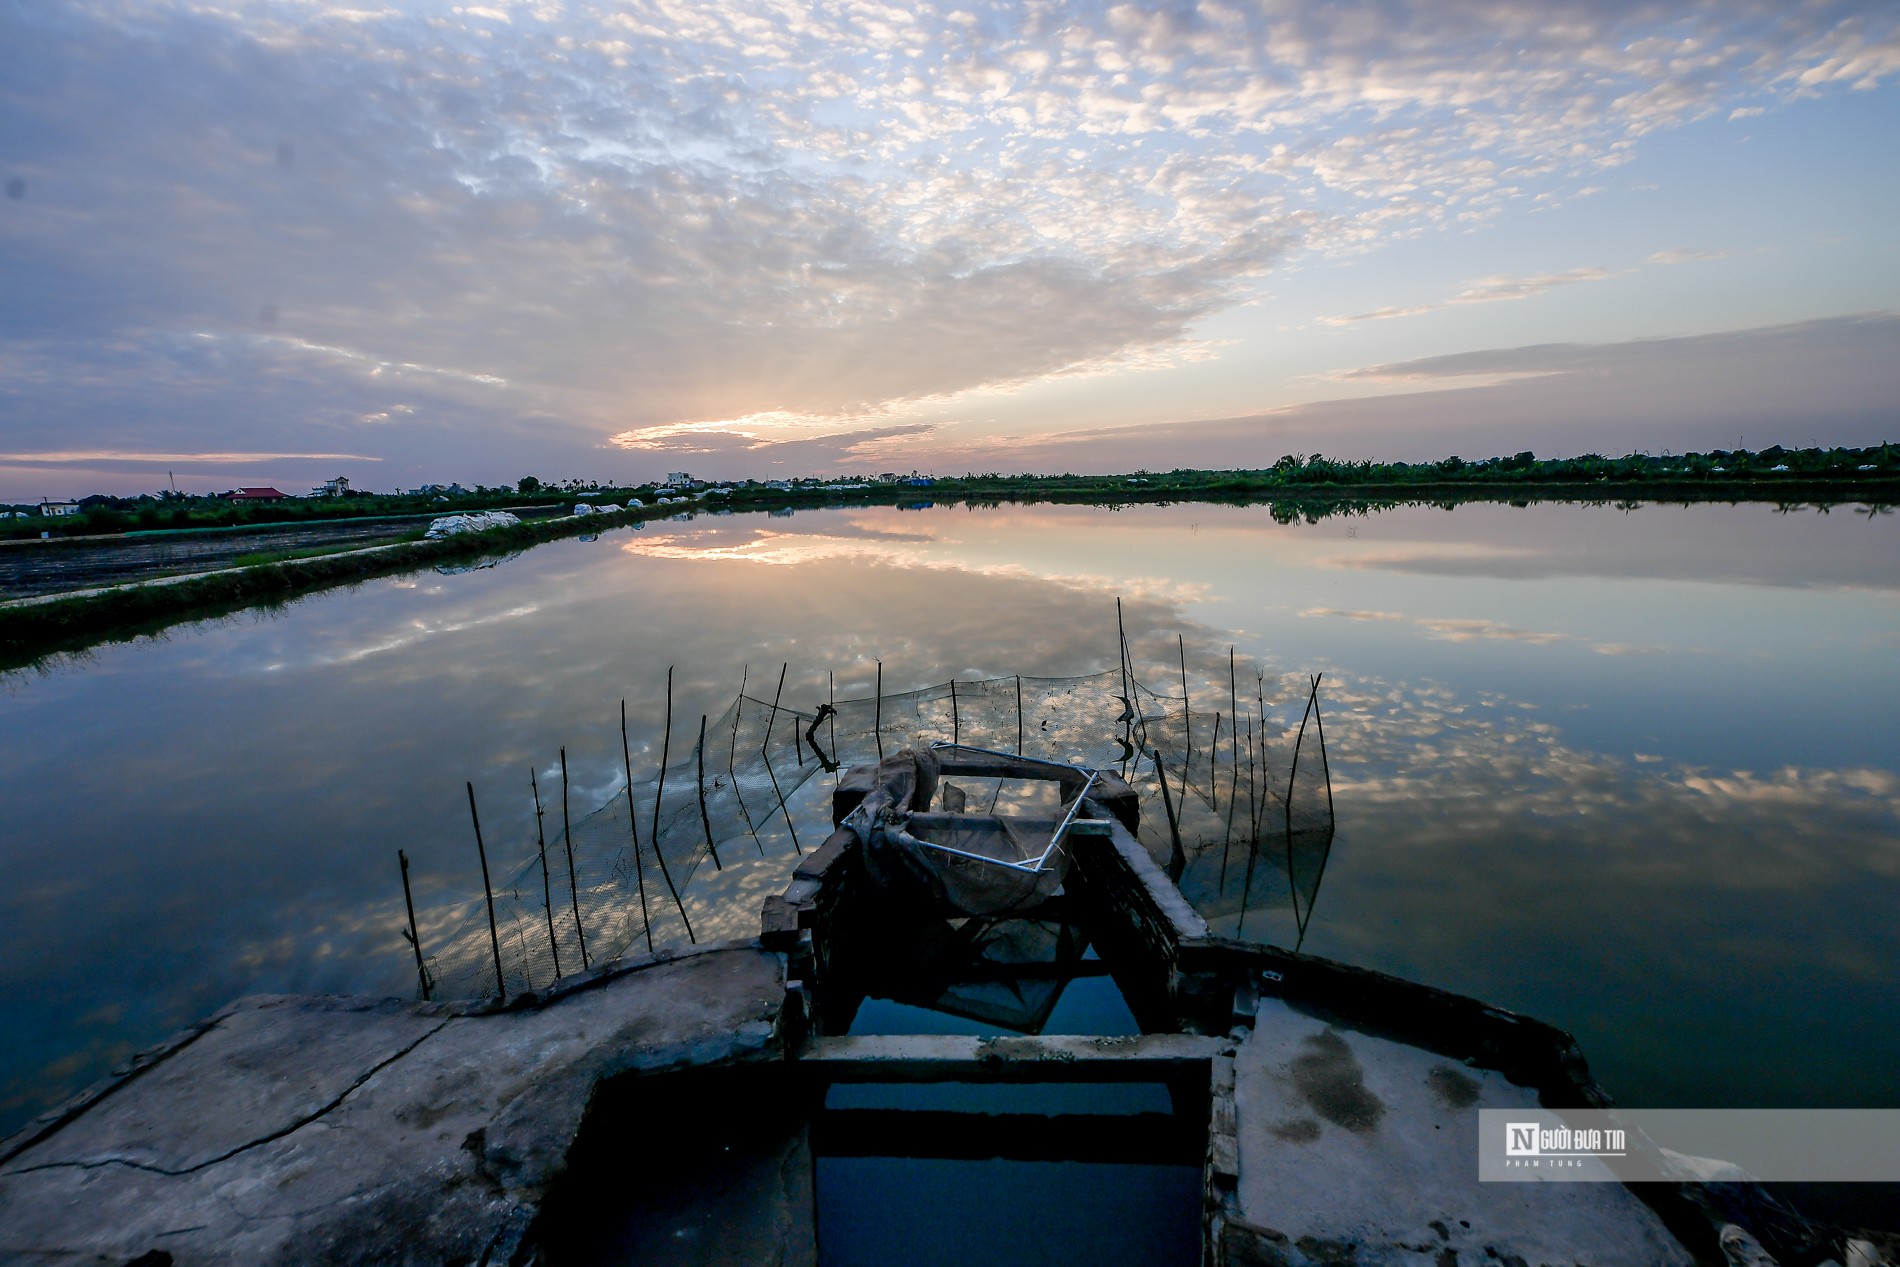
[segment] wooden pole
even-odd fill
[[[1118,596],[1116,600],[1118,635],[1118,648],[1125,701],[1131,710],[1134,708],[1130,690],[1126,638],[1121,597]]]
[[[1297,768],[1308,718],[1311,713],[1314,696],[1310,693],[1303,712],[1289,768],[1289,777],[1285,808],[1285,829],[1290,835],[1291,829],[1291,812]]]
[[[751,818],[736,772],[736,743],[746,697],[745,689],[749,674],[749,666],[743,666],[742,671],[742,685],[733,721],[731,742],[729,746],[728,773],[734,795],[740,807],[749,831],[754,837],[760,856],[765,857],[762,839],[758,836],[757,826]]]
[[[630,831],[636,874],[636,886],[641,909],[645,942],[649,953],[654,949],[650,920],[650,912],[644,885],[644,870],[640,844],[637,831],[637,809],[634,797],[626,716],[626,706],[624,698],[621,702],[621,715],[620,719],[623,744],[623,763],[625,769]]]
[[[568,770],[564,746],[560,750],[562,784],[563,837],[570,882],[571,903],[584,970],[591,967],[585,940],[584,927],[578,904],[578,889],[574,857],[571,840],[571,827],[569,811],[569,783]],[[623,700],[623,725],[624,721],[624,704]]]
[[[415,957],[422,1000],[429,1001],[431,984],[419,942],[419,931],[414,910],[409,874],[409,863],[405,852],[399,848],[399,863],[409,924],[404,936],[411,944]]]
[[[960,721],[956,691],[956,683],[954,677],[949,682],[950,697],[953,713],[953,745],[960,745]]]
[[[1021,677],[1019,673],[1015,678],[1016,706],[1017,715],[1018,743],[1016,752],[1019,757],[1025,755],[1024,748],[1024,713],[1022,697]]]
[[[1300,909],[1292,855],[1293,845],[1292,810],[1294,786],[1304,733],[1308,718],[1312,713],[1315,705],[1318,679],[1314,677],[1308,700],[1304,709],[1289,770],[1289,783],[1283,812],[1284,832],[1286,839],[1288,881],[1297,928],[1303,933],[1304,921]]]
[[[799,844],[794,825],[786,805],[785,798],[769,756],[769,744],[776,720],[789,662],[784,662],[782,668],[761,752],[778,801],[778,810],[783,816],[796,853],[802,857],[802,849]]]
[[[884,757],[881,728],[881,715],[882,693],[881,685],[882,675],[881,659],[877,661],[874,710],[874,733],[879,761],[881,763]]]
[[[1191,706],[1185,660],[1184,635],[1177,634],[1180,662],[1180,674],[1183,691],[1184,725],[1183,758],[1183,798],[1185,802],[1189,773],[1192,767]]]
[[[1250,896],[1251,880],[1257,858],[1260,814],[1256,793],[1255,772],[1255,734],[1253,722],[1249,720],[1248,727],[1249,799],[1251,828],[1247,863],[1240,910],[1236,926],[1237,935],[1244,933],[1244,923]]]
[[[1268,777],[1269,773],[1266,743],[1267,730],[1264,711],[1264,671],[1256,674],[1257,684],[1257,715],[1259,741],[1258,745],[1260,769],[1261,797],[1260,805],[1256,813],[1256,837],[1260,829],[1260,822],[1265,814]]]
[[[664,855],[659,828],[659,820],[668,762],[670,758],[670,737],[673,697],[673,666],[669,666],[667,681],[665,723],[662,757],[654,804],[651,835],[663,878],[675,902],[687,931],[690,943],[697,944],[679,892],[672,879]]]
[[[1217,711],[1213,731],[1213,737],[1210,744],[1210,809],[1218,816],[1217,753],[1223,714]]]
[[[1228,866],[1234,817],[1237,805],[1237,781],[1230,780],[1229,808],[1224,823],[1222,861],[1217,888],[1217,892],[1224,895],[1225,874]],[[1230,742],[1236,755],[1236,762],[1239,748],[1239,734],[1237,718],[1235,722],[1230,728]]]
[[[1125,711],[1128,715],[1128,721],[1124,723],[1127,738],[1133,737],[1134,718],[1138,711],[1133,698],[1128,668],[1127,647],[1121,599],[1118,595],[1116,602],[1118,637],[1118,665],[1121,674],[1123,690],[1122,694]],[[1122,777],[1127,777],[1127,758],[1123,757]],[[1127,746],[1132,750],[1132,743]]]
[[[466,786],[481,864],[488,917],[491,933],[491,944],[497,976],[498,994],[500,1001],[506,1003],[505,978],[503,972],[490,878],[472,785],[470,781]]]
[[[1170,829],[1172,844],[1169,867],[1170,879],[1178,882],[1185,869],[1186,860],[1172,798],[1159,749],[1154,747],[1150,752],[1161,787],[1166,814]]]
[[[544,812],[538,797],[538,783],[535,770],[531,767],[531,790],[533,794],[535,808],[539,859],[544,881],[544,906],[555,977],[557,981],[562,974],[551,906],[551,882],[546,855],[546,846],[543,819]]]
[[[1237,697],[1237,684],[1234,649],[1230,644],[1230,742],[1232,746],[1232,756],[1230,780],[1230,811],[1228,819],[1230,830],[1234,800],[1237,790],[1239,753],[1239,719]]]
[[[699,742],[696,751],[698,779],[698,799],[700,815],[706,843],[717,870],[724,870],[717,853],[710,822],[706,795],[704,751],[708,717],[702,714]]]
[[[1319,740],[1320,752],[1328,799],[1329,825],[1336,820],[1336,814],[1330,777],[1330,768],[1323,728],[1323,721],[1317,694],[1324,673],[1322,673],[1313,677],[1312,702],[1317,735]]]

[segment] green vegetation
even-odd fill
[[[36,538],[48,531],[56,538],[116,534],[127,535],[293,525],[356,518],[434,515],[511,507],[520,504],[522,493],[510,488],[451,488],[388,494],[353,492],[342,496],[292,497],[266,502],[234,502],[218,496],[193,496],[169,492],[132,498],[93,496],[79,500],[80,513],[52,519],[31,513],[28,518],[0,520],[0,539]],[[534,494],[568,495],[534,481]],[[1,509],[36,511],[33,504],[19,504]],[[589,485],[587,495],[599,496]]]
[[[359,542],[350,542],[288,550],[251,552],[237,557],[227,566],[237,568],[255,567],[276,563],[323,556],[385,545],[416,541],[424,539],[421,530],[399,536],[392,542],[373,543],[369,545]]]
[[[1221,499],[1278,500],[1290,495],[1388,493],[1402,498],[1499,495],[1540,491],[1641,492],[1647,495],[1729,495],[1751,500],[1778,500],[1790,494],[1845,500],[1900,481],[1900,444],[1871,447],[1745,450],[1540,459],[1530,452],[1469,462],[1456,456],[1429,463],[1381,463],[1289,454],[1266,468],[1212,471],[1188,469],[1116,475],[1015,475],[911,476],[892,481],[851,478],[731,482],[726,504],[750,509],[818,504],[846,494],[876,501],[915,499],[923,488],[935,499],[1136,501]],[[360,493],[256,503],[174,494],[133,498],[88,497],[81,502],[82,513],[58,519],[39,517],[0,520],[0,539],[37,537],[44,531],[59,537],[285,525],[351,518],[443,514],[513,507],[523,498],[624,502],[633,496],[649,501],[668,490],[651,486],[608,486],[576,479],[550,483],[525,475],[512,487],[437,487],[397,494]]]
[[[640,512],[621,512],[579,519],[565,518],[529,521],[514,526],[432,540],[421,538],[366,548],[356,543],[283,553],[285,557],[256,556],[260,561],[201,574],[133,584],[0,608],[0,669],[22,667],[51,654],[113,641],[129,641],[181,622],[212,618],[245,609],[277,607],[317,591],[423,567],[467,562],[634,520]]]
[[[1026,476],[976,475],[934,481],[932,488],[943,493],[1025,492],[1057,496],[1077,492],[1136,500],[1175,497],[1264,497],[1345,491],[1386,492],[1408,499],[1442,494],[1492,496],[1544,490],[1734,492],[1751,499],[1774,500],[1788,492],[1813,494],[1838,487],[1846,497],[1858,490],[1891,488],[1900,477],[1900,444],[1874,447],[1790,450],[1777,446],[1757,452],[1741,450],[1679,455],[1634,454],[1613,458],[1593,454],[1563,459],[1539,459],[1527,450],[1511,457],[1469,461],[1456,456],[1432,463],[1380,463],[1286,454],[1269,468],[1217,471],[1184,469],[1113,476]]]
[[[1428,464],[1349,462],[1289,455],[1267,469],[1226,471],[1181,470],[1112,476],[976,474],[869,481],[811,479],[703,487],[683,506],[678,489],[548,486],[524,478],[517,488],[597,503],[642,499],[644,507],[591,516],[528,520],[515,526],[430,541],[413,532],[402,542],[366,548],[357,543],[248,554],[222,571],[0,607],[0,668],[19,667],[56,652],[142,636],[180,622],[282,604],[318,590],[389,574],[515,552],[542,542],[685,512],[766,511],[848,505],[993,505],[1008,501],[1124,505],[1189,501],[1233,505],[1263,505],[1281,523],[1369,513],[1410,503],[1453,507],[1468,501],[1584,501],[1632,509],[1649,502],[1756,501],[1792,508],[1859,502],[1870,516],[1900,502],[1900,444],[1874,448],[1747,452],[1538,460],[1530,453],[1472,463],[1454,457]],[[454,513],[517,502],[520,494],[486,488],[433,506],[434,513]],[[320,509],[377,507],[402,499],[357,495],[310,504]],[[266,507],[244,507],[261,526]],[[312,513],[282,523],[339,517]]]

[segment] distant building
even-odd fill
[[[56,502],[44,501],[39,505],[39,512],[42,516],[53,517],[62,517],[74,515],[81,513],[81,507],[77,502],[67,501]]]
[[[899,481],[900,477],[897,473],[890,472],[881,473],[876,477],[878,482],[885,483],[895,483]]]
[[[669,472],[664,482],[665,487],[682,488],[691,486],[694,482],[689,473],[685,472]]]
[[[241,487],[235,491],[224,494],[226,500],[238,502],[269,502],[286,499],[288,495],[272,487]]]
[[[346,496],[351,492],[350,483],[347,477],[337,476],[311,491],[313,496],[324,496],[335,497]]]

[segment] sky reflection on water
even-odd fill
[[[577,814],[619,787],[617,700],[627,696],[639,764],[656,756],[665,670],[675,664],[678,726],[725,706],[748,665],[755,694],[789,660],[788,701],[867,694],[881,656],[887,690],[970,676],[1085,673],[1115,665],[1114,596],[1123,595],[1137,658],[1159,682],[1184,632],[1196,686],[1225,681],[1227,645],[1268,672],[1323,671],[1340,828],[1305,949],[1491,999],[1572,1029],[1612,1093],[1634,1104],[1900,1105],[1900,1043],[1887,1016],[1900,957],[1900,776],[1896,776],[1900,566],[1893,521],[1743,507],[1483,506],[1277,526],[1264,510],[1209,506],[874,509],[670,521],[542,547],[490,570],[381,580],[10,676],[2,686],[8,884],[0,898],[0,1129],[9,1129],[141,1047],[246,991],[406,992],[395,849],[409,851],[423,908],[465,898],[479,886],[461,782],[473,779],[501,872],[533,847],[528,771],[558,787],[558,748],[568,746]],[[784,866],[775,858],[694,890],[741,932]]]

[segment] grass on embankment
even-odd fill
[[[1122,505],[1191,502],[1233,506],[1264,505],[1278,522],[1367,514],[1406,505],[1454,506],[1467,502],[1503,502],[1523,506],[1542,499],[1625,506],[1645,503],[1752,502],[1791,507],[1862,502],[1871,513],[1900,501],[1900,481],[1885,472],[1873,479],[1779,478],[1693,483],[1658,480],[1485,484],[1446,480],[1436,483],[1285,486],[1266,472],[1173,472],[1130,484],[1131,477],[1044,477],[944,480],[929,488],[882,484],[848,492],[810,485],[787,491],[742,487],[722,502],[698,502],[692,510],[729,509],[743,512],[929,502],[952,504],[1048,503]],[[233,568],[20,602],[0,608],[0,669],[19,668],[56,653],[153,634],[175,624],[282,605],[321,590],[425,567],[511,553],[548,541],[672,515],[682,508],[668,505],[579,517],[525,521],[515,526],[435,540],[418,539],[366,548],[345,544],[242,556]]]
[[[146,581],[21,602],[0,608],[0,668],[19,668],[51,654],[108,642],[128,641],[182,622],[211,618],[254,607],[277,607],[317,591],[425,567],[472,560],[628,522],[653,512],[625,511],[579,518],[525,521],[513,526],[433,540],[421,538],[369,547],[346,544],[245,556],[230,567],[200,574]]]

